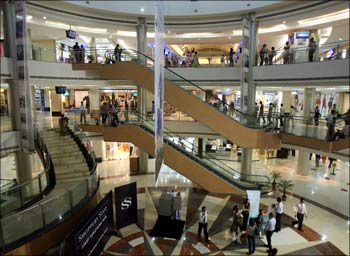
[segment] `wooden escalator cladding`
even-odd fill
[[[239,189],[225,180],[214,174],[194,161],[186,157],[171,147],[164,143],[164,158],[165,164],[201,187],[212,193],[218,193],[240,195],[246,194],[240,189]],[[119,141],[130,142],[141,148],[149,154],[154,156],[154,136],[137,126],[133,125],[120,125],[117,127],[108,127],[98,126],[82,125],[81,127],[84,132],[98,132],[103,133],[104,141],[111,142]]]
[[[276,148],[280,147],[280,140],[278,134],[266,133],[260,129],[254,129],[246,127],[235,121],[226,115],[219,112],[208,104],[202,101],[195,96],[184,90],[165,78],[165,90],[164,95],[167,102],[191,116],[196,120],[206,125],[229,140],[244,148],[256,148],[260,149],[269,148]],[[101,78],[106,79],[131,80],[154,94],[154,72],[148,68],[135,62],[129,62],[120,62],[113,65],[101,65]]]

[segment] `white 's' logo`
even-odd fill
[[[132,204],[132,200],[131,197],[126,197],[121,203],[121,209],[124,210],[128,209]]]

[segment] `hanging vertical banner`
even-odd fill
[[[17,82],[19,99],[20,121],[20,128],[22,150],[26,153],[28,153],[34,149],[33,126],[32,113],[31,90],[29,82],[28,69],[28,65],[27,52],[28,54],[27,37],[26,19],[25,8],[25,1],[16,1],[15,7],[16,27],[15,25],[16,34],[17,62]]]
[[[242,60],[241,71],[241,91],[240,89],[241,97],[240,108],[243,113],[247,113],[248,111],[248,100],[249,82],[249,78],[250,74],[249,70],[250,48],[250,21],[249,16],[244,16],[242,20],[242,44],[241,46],[242,50],[241,55]]]
[[[258,190],[246,190],[247,196],[250,202],[250,207],[249,216],[250,218],[254,218],[258,217],[259,212],[260,198],[260,193],[262,193]]]
[[[160,0],[156,0],[155,3],[155,68],[155,86],[154,90],[155,94],[155,139],[155,172],[156,176],[155,177],[157,181],[161,167],[163,163],[164,150],[163,145],[163,123],[164,101],[164,3]]]

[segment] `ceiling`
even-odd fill
[[[229,13],[245,11],[248,12],[260,8],[278,4],[283,1],[215,1],[215,5],[213,1],[192,1],[188,0],[186,1],[162,1],[165,16],[192,16],[207,15]],[[155,9],[155,1],[64,1],[71,4],[72,4],[90,8],[121,13],[139,15],[154,15]]]

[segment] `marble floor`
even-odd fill
[[[168,238],[150,237],[151,231],[157,219],[158,200],[162,192],[169,192],[174,187],[147,187],[138,189],[138,220],[136,224],[132,224],[117,230],[105,246],[103,255],[245,255],[248,250],[246,238],[244,232],[239,236],[239,240],[233,240],[229,230],[232,222],[231,214],[232,208],[235,204],[242,205],[244,198],[230,195],[219,195],[209,194],[202,189],[190,187],[177,187],[176,191],[180,192],[183,199],[181,214],[181,219],[185,221],[185,226],[181,238],[177,240]],[[289,209],[296,201],[288,198],[285,204],[286,209],[282,221],[282,230],[278,233],[274,233],[272,240],[273,247],[278,249],[278,255],[348,255],[349,226],[342,220],[323,211],[319,211],[308,204],[309,216],[305,223],[303,232],[298,231],[290,225],[292,219]],[[210,242],[205,242],[203,237],[197,237],[198,221],[198,216],[200,209],[204,204],[207,208],[208,214],[208,230]],[[256,250],[254,255],[267,255],[264,245],[265,237],[256,238]],[[276,199],[266,198],[261,198],[260,207],[267,211],[267,205],[271,204]],[[321,228],[322,220],[327,222],[333,226],[325,225]]]
[[[138,208],[142,216],[138,223],[129,227],[133,232],[129,231],[125,237],[120,233],[118,237],[112,237],[110,242],[106,247],[105,255],[118,255],[126,253],[130,255],[196,255],[200,254],[217,255],[244,255],[247,251],[247,244],[242,246],[232,242],[231,236],[228,229],[230,224],[228,216],[221,220],[221,211],[226,211],[226,216],[232,208],[232,204],[227,205],[227,201],[234,201],[240,204],[243,199],[228,195],[210,195],[203,191],[189,180],[168,167],[164,165],[155,188],[154,174],[138,175],[121,175],[101,180],[100,192],[104,194],[117,186],[131,182],[137,182],[138,191],[143,191],[138,194]],[[297,231],[290,226],[291,221],[294,215],[294,207],[298,201],[298,197],[294,195],[288,195],[287,200],[284,204],[285,220],[285,232],[281,232],[274,235],[276,245],[281,255],[349,255],[349,219],[330,212],[327,208],[309,201],[306,202],[309,215],[305,221],[306,229],[304,229],[305,234]],[[161,191],[170,191],[174,189],[181,192],[183,199],[182,219],[186,221],[185,229],[181,240],[173,240],[154,238],[150,238],[150,232],[156,221],[157,211],[157,198],[152,198],[156,195],[160,196]],[[290,171],[296,164],[294,159],[283,160],[277,159],[271,159],[276,169],[281,163],[278,161],[287,161],[281,165],[286,167],[277,169],[285,176],[299,184],[300,193],[293,190],[296,194],[301,194],[307,198],[307,195],[315,195],[310,201],[320,200],[325,196],[321,194],[326,192],[339,207],[344,210],[344,215],[349,216],[349,210],[346,211],[346,207],[341,208],[343,204],[348,204],[350,194],[334,189],[326,179],[323,183],[323,175],[311,174],[305,182],[297,181],[306,179]],[[198,240],[196,233],[197,227],[196,217],[201,205],[206,205],[209,213],[209,233],[212,242],[208,245],[203,240]],[[98,171],[117,173],[116,161],[106,161],[99,164]],[[271,205],[281,193],[277,192],[269,194],[261,198],[261,207],[266,209],[266,205]],[[334,176],[334,187],[343,183],[346,176],[341,176],[339,171],[338,175]],[[265,249],[260,241],[255,255],[266,255]],[[311,184],[318,187],[315,194],[305,192],[311,189],[304,184]],[[133,247],[128,242],[135,239],[141,239],[145,242]],[[154,160],[149,160],[149,171],[154,170]],[[261,166],[263,161],[257,161],[256,164]],[[324,206],[330,206],[328,201]],[[188,212],[190,207],[192,215]]]

